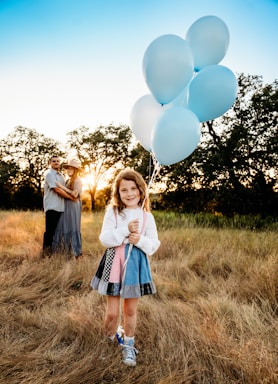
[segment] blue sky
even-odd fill
[[[66,140],[66,132],[84,125],[92,129],[100,125],[117,124],[130,124],[130,113],[133,105],[140,97],[150,92],[144,80],[142,70],[142,58],[149,44],[158,37],[165,34],[175,34],[184,38],[189,27],[199,18],[209,15],[219,16],[226,24],[230,34],[230,44],[226,55],[220,64],[227,66],[236,74],[241,73],[263,76],[264,83],[272,83],[277,77],[278,59],[277,38],[278,0],[139,0],[0,0],[0,138],[4,138],[18,125],[36,129],[40,133],[63,142]]]

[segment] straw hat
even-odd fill
[[[80,169],[80,162],[76,159],[70,159],[72,160],[68,160],[67,164],[65,164],[64,163],[63,168],[67,169],[68,167],[72,167],[78,169]]]

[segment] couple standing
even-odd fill
[[[70,255],[74,255],[77,259],[82,253],[81,228],[81,219],[82,203],[80,197],[82,190],[82,182],[78,174],[80,168],[79,161],[72,159],[62,167],[66,169],[68,177],[66,181],[60,171],[60,160],[59,156],[52,156],[50,160],[50,169],[45,173],[44,194],[43,203],[45,215],[45,229],[43,241],[43,256],[51,256],[52,253],[61,252]]]

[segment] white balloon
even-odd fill
[[[163,112],[163,108],[155,99],[151,94],[146,94],[137,100],[134,105],[131,111],[130,120],[130,125],[132,130],[134,134],[141,144],[146,150],[151,151],[152,149],[151,141],[152,131],[158,119]]]

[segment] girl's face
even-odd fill
[[[120,198],[125,207],[129,209],[136,208],[138,207],[140,199],[140,192],[135,182],[131,180],[126,180],[124,179],[120,181],[119,190]]]

